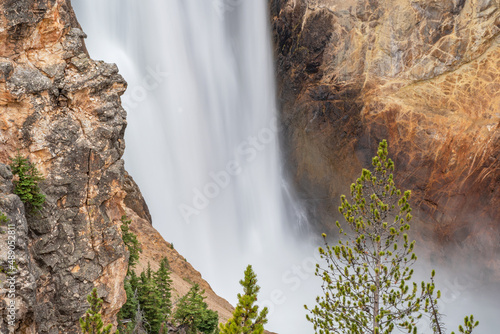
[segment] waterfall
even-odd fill
[[[297,215],[286,212],[300,212],[284,193],[277,131],[274,74],[266,0],[181,0],[159,1],[110,0],[106,1],[86,0],[73,3],[81,26],[89,37],[86,42],[92,58],[116,63],[129,86],[121,101],[128,114],[125,160],[126,167],[139,185],[151,211],[155,228],[200,272],[218,294],[236,305],[236,294],[242,290],[239,281],[247,264],[253,265],[262,288],[259,298],[260,303],[270,308],[268,329],[288,334],[309,332],[313,330],[305,319],[303,303],[312,304],[320,284],[313,283],[314,253],[303,234],[300,242],[292,233],[299,225]]]

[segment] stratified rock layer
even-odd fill
[[[459,251],[461,259],[481,256],[491,270],[493,279],[500,279],[500,163],[500,6],[497,0],[468,1],[400,0],[270,0],[274,33],[285,152],[299,191],[318,230],[333,230],[340,194],[349,192],[349,184],[355,180],[362,167],[367,168],[380,140],[386,138],[389,142],[389,151],[396,164],[396,181],[400,188],[411,189],[418,236],[424,245],[421,249],[432,249],[435,259],[448,259],[446,248],[450,246]]]
[[[0,162],[6,164],[18,153],[30,159],[46,178],[40,186],[47,200],[39,215],[25,215],[23,206],[18,197],[12,194],[11,174],[5,166],[0,164],[0,208],[16,226],[19,243],[16,250],[20,270],[16,284],[17,294],[16,322],[14,327],[7,328],[6,302],[0,302],[0,332],[31,333],[80,333],[78,321],[88,307],[86,296],[97,286],[99,296],[104,299],[104,323],[116,323],[116,314],[126,299],[123,282],[127,269],[128,253],[121,237],[120,218],[125,214],[131,219],[146,254],[154,253],[155,257],[143,256],[142,262],[152,261],[153,266],[165,255],[173,261],[174,270],[179,267],[173,256],[180,257],[151,226],[151,218],[141,194],[131,177],[125,172],[122,157],[125,147],[123,138],[126,125],[126,113],[121,106],[120,97],[126,89],[126,82],[118,73],[116,65],[90,59],[83,43],[84,34],[80,28],[68,0],[2,0],[0,6]],[[203,284],[209,295],[211,305],[219,305],[224,318],[232,308],[227,302],[215,295],[208,285],[190,265],[185,264],[186,268],[174,274],[183,282],[188,279]],[[1,234],[0,266],[5,264],[4,247],[6,240]],[[3,284],[0,294],[3,300],[7,286]],[[174,289],[184,291],[184,286],[177,284]]]

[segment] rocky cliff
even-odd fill
[[[433,249],[433,258],[450,260],[447,251],[454,249],[463,261],[480,257],[491,270],[491,279],[500,279],[500,161],[500,3],[496,0],[270,0],[274,37],[285,154],[299,192],[319,230],[327,230],[334,226],[340,193],[348,193],[348,185],[355,180],[362,167],[369,167],[379,141],[388,138],[390,154],[396,162],[396,180],[399,187],[412,190],[417,236],[424,245],[420,249]]]
[[[232,307],[224,300],[216,296],[198,272],[191,267],[153,228],[146,204],[133,180],[125,171],[122,157],[125,147],[123,138],[126,125],[126,111],[121,107],[120,97],[126,89],[126,81],[119,75],[116,65],[90,59],[83,42],[85,37],[75,17],[69,0],[1,0],[0,5],[0,162],[0,209],[9,218],[17,236],[15,253],[18,272],[15,283],[16,299],[15,327],[8,328],[7,283],[0,290],[0,332],[31,333],[79,333],[78,319],[87,308],[86,297],[93,287],[97,287],[99,295],[104,299],[104,321],[115,323],[115,315],[125,301],[123,282],[126,271],[128,253],[121,239],[120,217],[125,214],[133,221],[132,228],[144,246],[141,266],[151,260],[153,268],[164,255],[170,259],[174,273],[174,287],[181,295],[189,288],[186,282],[198,282],[207,290],[209,306],[219,311],[222,319],[227,319]],[[25,214],[23,206],[18,197],[12,194],[12,174],[5,164],[18,152],[35,163],[45,177],[41,187],[47,199],[42,212],[37,215]],[[7,267],[7,234],[0,234],[0,266]],[[0,272],[0,279],[5,284],[6,272]]]

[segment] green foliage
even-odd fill
[[[151,268],[148,263],[148,268],[146,272],[141,273],[138,286],[138,300],[141,308],[144,313],[144,317],[150,327],[150,333],[158,333],[161,327],[161,325],[165,320],[165,314],[163,313],[161,296],[152,274]]]
[[[123,215],[121,218],[122,226],[121,224],[122,235],[122,239],[129,251],[128,270],[129,272],[136,265],[139,259],[139,255],[142,251],[141,245],[137,238],[137,237],[134,233],[130,231],[129,225],[131,224],[131,220],[127,220],[127,216]]]
[[[2,212],[0,212],[0,225],[7,223],[9,220],[7,216]]]
[[[218,318],[218,314],[214,311],[208,309],[207,305],[204,301],[205,297],[203,295],[205,290],[201,290],[198,284],[195,284],[185,296],[184,296],[178,301],[176,310],[173,317],[179,326],[185,328],[188,334],[194,334],[200,331],[206,334],[210,334],[217,331]]]
[[[172,306],[171,297],[171,290],[170,267],[167,259],[163,258],[157,271],[153,272],[149,263],[147,269],[141,273],[140,277],[137,276],[134,270],[130,270],[125,280],[124,287],[127,294],[127,301],[123,306],[118,316],[121,333],[135,333],[134,328],[143,323],[150,333],[159,333],[166,324],[171,313]],[[124,325],[121,321],[126,319],[131,320]],[[141,324],[136,323],[139,317],[141,320]]]
[[[311,310],[305,306],[310,313],[306,317],[314,326],[316,333],[327,333],[334,332],[354,334],[390,334],[397,328],[406,332],[416,334],[417,330],[416,323],[425,313],[430,315],[436,330],[439,326],[439,316],[435,301],[441,293],[434,297],[434,282],[417,284],[412,281],[413,271],[412,266],[417,259],[414,249],[415,241],[410,241],[407,233],[410,228],[409,224],[412,218],[409,201],[411,193],[407,191],[403,193],[395,186],[393,177],[394,163],[388,156],[387,143],[385,140],[380,143],[377,155],[372,161],[374,172],[364,169],[361,175],[351,187],[350,199],[342,195],[339,210],[346,220],[346,231],[338,221],[340,239],[336,245],[330,247],[324,234],[325,246],[319,248],[321,258],[325,261],[324,265],[316,264],[316,275],[323,279],[322,287],[324,295],[317,297],[317,305]]]
[[[470,317],[466,316],[464,320],[464,325],[459,325],[459,333],[464,334],[471,334],[474,328],[478,326],[479,325],[479,321],[474,321],[474,319],[473,315],[470,315]],[[453,331],[451,334],[455,334]]]
[[[17,194],[25,205],[29,205],[31,213],[36,213],[41,210],[45,201],[45,196],[41,192],[38,182],[45,180],[34,164],[33,164],[26,158],[24,158],[19,154],[14,157],[10,166],[14,175],[17,175],[18,180],[14,182],[14,193]]]
[[[136,325],[136,319],[138,311],[140,311],[140,306],[137,294],[138,289],[139,285],[139,279],[136,274],[134,270],[130,270],[124,281],[124,288],[126,293],[127,299],[126,303],[123,305],[118,314],[118,322],[120,333],[124,334],[128,333],[132,333]],[[123,323],[123,320],[127,320],[127,323]]]
[[[220,334],[260,334],[264,333],[264,326],[267,322],[267,317],[268,310],[266,306],[259,314],[258,306],[253,304],[257,301],[257,295],[260,289],[260,288],[257,284],[257,277],[253,270],[251,265],[248,265],[244,273],[244,279],[239,282],[243,287],[244,295],[238,294],[238,303],[234,311],[231,320],[230,318],[226,324],[220,324]]]
[[[4,224],[6,224],[9,220],[7,216],[2,212],[0,212],[0,227]],[[2,234],[7,233],[4,230],[0,228],[0,234]]]
[[[168,260],[165,256],[160,262],[160,266],[157,272],[153,274],[156,285],[158,293],[160,297],[160,303],[159,307],[165,319],[170,315],[172,306],[171,297],[171,287],[172,281],[170,278],[170,268]]]
[[[140,283],[139,278],[135,272],[136,271],[131,271],[129,275],[126,277],[129,277],[129,282],[133,291],[136,291],[138,288]]]
[[[131,330],[133,326],[133,319],[135,319],[139,303],[137,296],[134,289],[130,278],[126,276],[124,283],[124,287],[126,294],[127,300],[120,310],[118,316],[119,323],[121,324],[123,319],[132,320],[132,321],[127,323],[129,324],[123,326],[124,328],[120,331],[123,333],[127,333]]]
[[[126,293],[127,299],[126,303],[122,307],[118,315],[119,326],[122,333],[132,333],[135,323],[136,316],[140,305],[137,294],[139,283],[137,276],[133,269],[139,260],[139,255],[142,251],[141,245],[138,240],[136,235],[130,231],[129,225],[131,224],[131,220],[127,219],[127,216],[123,215],[121,218],[122,226],[121,224],[122,239],[129,252],[127,275],[124,281],[124,288]],[[131,321],[125,324],[121,321],[126,319]]]
[[[97,291],[95,287],[87,298],[90,307],[85,314],[85,315],[80,318],[80,325],[82,330],[84,334],[107,334],[111,333],[112,324],[108,324],[105,328],[100,313],[102,306],[102,299],[98,298]]]

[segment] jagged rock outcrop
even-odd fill
[[[285,154],[300,193],[317,228],[323,230],[334,226],[340,194],[349,192],[349,184],[355,180],[362,167],[368,167],[380,139],[388,138],[390,154],[396,162],[396,182],[402,188],[412,190],[418,237],[424,244],[421,249],[433,250],[434,259],[448,257],[446,251],[453,247],[463,262],[479,255],[491,270],[493,280],[500,279],[500,182],[500,3],[496,0],[471,1],[467,0],[308,0],[270,0],[277,62],[278,94],[280,102]]]
[[[174,271],[177,263],[172,257],[177,255],[152,226],[147,206],[132,178],[125,172],[122,157],[125,147],[123,138],[126,125],[126,113],[121,104],[120,97],[126,89],[126,82],[118,73],[116,65],[90,59],[83,43],[84,35],[75,17],[69,0],[2,0],[0,4],[1,13],[0,28],[0,162],[6,164],[18,153],[29,158],[46,177],[40,186],[46,197],[46,204],[39,215],[25,215],[23,206],[18,197],[12,194],[9,170],[0,164],[0,208],[16,226],[19,242],[16,249],[20,272],[16,284],[17,293],[16,322],[14,327],[6,328],[6,303],[0,303],[0,332],[31,333],[79,333],[78,319],[88,307],[86,297],[93,287],[97,287],[99,296],[104,299],[104,323],[116,323],[115,315],[125,301],[123,282],[127,269],[128,252],[121,239],[120,219],[125,213],[133,222],[133,229],[138,233],[146,254],[153,252],[156,258],[143,257],[142,262],[160,260],[162,256],[170,256]],[[214,305],[220,304],[230,312],[232,306],[214,294],[193,267],[176,273],[180,280],[189,279],[204,284]],[[4,235],[0,235],[1,248],[0,261],[4,261]],[[0,293],[4,297],[6,284]]]
[[[106,304],[105,319],[110,322],[126,299],[121,286],[126,270],[126,250],[122,241],[118,221],[124,209],[123,200],[127,193],[120,187],[125,181],[122,157],[124,147],[125,111],[120,107],[120,97],[127,85],[114,65],[89,60],[82,43],[83,32],[79,29],[70,6],[66,1],[2,1],[1,67],[4,72],[0,84],[0,130],[0,161],[5,163],[18,152],[35,163],[46,178],[41,187],[47,198],[43,211],[38,216],[27,216],[29,244],[33,267],[31,272],[36,280],[36,290],[28,307],[31,317],[17,315],[16,333],[76,333],[78,319],[86,308],[85,297],[95,285]]]

